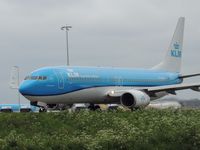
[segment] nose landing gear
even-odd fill
[[[47,112],[47,106],[48,108],[47,104],[40,102],[34,101],[36,102],[30,102],[30,105],[34,106],[39,107],[39,112]]]

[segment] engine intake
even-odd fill
[[[120,99],[121,104],[126,107],[131,108],[145,107],[146,106],[150,103],[150,97],[145,93],[141,91],[135,90],[130,90],[132,91],[128,91],[123,94]]]

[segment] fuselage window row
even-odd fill
[[[138,82],[164,82],[167,80],[163,79],[155,79],[157,80],[153,79],[122,79],[118,78],[120,79],[115,78],[107,79],[96,78],[82,77],[69,77],[70,82],[71,81],[75,81],[77,82],[80,81],[95,82],[102,81],[100,82],[104,81],[107,82],[105,81],[118,82],[124,83],[131,82],[133,83]]]

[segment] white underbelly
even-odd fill
[[[60,95],[44,96],[24,96],[31,101],[38,101],[50,104],[62,103],[65,104],[82,103],[107,103],[111,102],[107,99],[107,93],[111,91],[112,90],[116,90],[121,89],[119,90],[126,89],[130,89],[130,87],[126,87],[115,86],[111,87],[97,87],[80,90],[72,92],[65,94]]]
[[[31,101],[35,102],[36,101],[43,102],[49,104],[57,104],[61,103],[64,104],[83,103],[108,103],[117,102],[116,99],[108,99],[107,94],[109,92],[113,90],[123,90],[138,89],[138,90],[142,87],[132,87],[116,86],[113,86],[109,87],[97,87],[80,90],[64,94],[60,95],[42,96],[24,96]],[[151,100],[159,98],[166,95],[166,92],[161,92],[157,95],[156,93],[156,97],[152,97]],[[119,103],[119,98],[118,101]]]

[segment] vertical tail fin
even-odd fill
[[[177,24],[172,40],[168,49],[165,57],[163,61],[159,64],[153,67],[152,69],[157,70],[162,70],[172,72],[180,72],[181,67],[182,49],[183,43],[184,25],[185,18],[184,17],[180,17]]]

